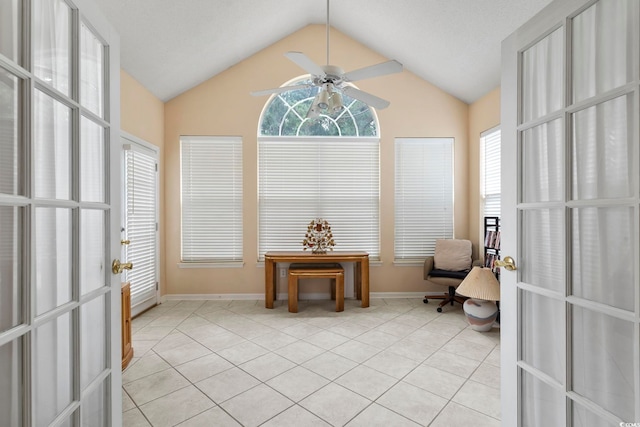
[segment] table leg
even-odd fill
[[[344,311],[344,274],[340,272],[337,276],[335,280],[335,292],[336,308],[336,312],[340,312]]]
[[[274,301],[276,298],[276,280],[275,273],[276,275],[275,262],[269,259],[265,259],[265,307],[271,309],[274,307]]]
[[[298,313],[298,277],[293,274],[289,274],[288,279],[288,311],[291,313]]]
[[[362,284],[362,274],[361,276],[362,263],[363,262],[359,261],[355,263],[354,268],[354,287],[355,295],[356,299],[361,300]]]
[[[360,264],[361,268],[361,304],[362,308],[366,308],[370,306],[369,297],[369,261],[368,257],[364,257]]]

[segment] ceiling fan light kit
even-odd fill
[[[328,89],[329,84],[325,84],[327,85],[323,85],[323,87],[317,96],[318,102],[318,107],[322,110],[327,110],[329,106],[329,87]]]
[[[344,108],[342,100],[342,96],[339,92],[335,91],[330,97],[329,101],[329,107],[332,113],[337,113],[339,112]]]
[[[330,83],[326,83],[321,88],[317,95],[315,97],[307,113],[306,118],[317,118],[322,113],[329,115],[339,113],[344,107],[341,93],[335,90],[335,87]]]
[[[327,19],[326,23],[327,45],[327,65],[319,66],[303,53],[293,51],[285,53],[285,56],[311,75],[311,82],[307,84],[300,84],[252,92],[251,95],[258,96],[274,94],[299,89],[318,86],[319,90],[307,113],[306,118],[317,118],[323,113],[328,115],[340,112],[343,108],[342,93],[362,102],[373,108],[380,109],[386,108],[390,103],[388,101],[366,92],[360,90],[349,84],[351,82],[401,72],[404,68],[398,61],[392,60],[359,69],[346,73],[339,66],[329,65],[329,34],[330,30],[329,17],[329,0],[327,0]]]

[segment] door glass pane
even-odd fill
[[[37,403],[36,420],[35,426],[46,426],[72,402],[72,350],[71,315],[67,313],[35,329],[35,347],[33,352],[34,386],[33,392]]]
[[[562,293],[564,292],[564,241],[564,219],[563,210],[559,209],[537,209],[522,211],[522,235],[520,240],[523,244],[521,261],[518,267],[523,282]]]
[[[3,378],[0,382],[0,425],[10,427],[22,427],[22,412],[23,404],[22,400],[23,394],[23,386],[22,339],[17,339],[0,347],[0,378]]]
[[[36,288],[36,315],[40,315],[65,303],[71,301],[72,297],[72,237],[71,210],[62,208],[42,208],[38,207],[35,214],[35,259],[36,269],[35,274]]]
[[[586,109],[575,114],[573,122],[573,179],[572,190],[574,199],[619,198],[632,196],[633,187],[633,134],[631,124],[634,120],[631,116],[633,109],[632,96],[623,96]]]
[[[80,43],[81,53],[80,63],[81,69],[81,104],[99,116],[103,116],[103,99],[104,89],[103,78],[104,56],[104,46],[100,41],[83,22],[81,25],[81,39]]]
[[[630,17],[637,16],[637,0],[600,0],[573,19],[573,32],[572,36],[573,52],[573,98],[575,102],[597,95],[625,84],[631,80],[633,75],[634,51],[634,24]]]
[[[564,45],[562,29],[558,29],[522,53],[522,122],[527,122],[558,110],[562,108],[563,90],[563,53]]]
[[[81,370],[81,389],[84,390],[89,384],[93,380],[106,368],[106,348],[105,343],[106,339],[105,302],[104,296],[100,296],[82,305],[80,309],[81,335],[81,352],[80,356]]]
[[[610,207],[608,208],[581,208],[572,210],[572,265],[572,294],[587,299],[627,310],[633,311],[635,302],[635,287],[634,266],[632,260],[637,258],[634,248],[635,225],[633,208],[624,207]]]
[[[0,54],[4,55],[15,62],[19,62],[19,54],[21,46],[21,31],[22,27],[21,22],[22,17],[21,10],[22,4],[21,0],[4,0],[0,2],[0,27],[1,31],[0,44]]]
[[[560,301],[525,291],[521,291],[522,298],[521,307],[521,334],[522,360],[543,372],[561,383],[564,382],[564,353],[565,333],[564,326],[565,322],[564,309],[564,304]]]
[[[572,410],[573,418],[572,427],[600,427],[610,425],[615,426],[619,424],[604,419],[575,402],[572,402]]]
[[[81,180],[80,185],[81,201],[105,202],[105,186],[104,182],[105,170],[105,155],[104,128],[88,119],[82,116],[81,123],[81,139],[80,143],[81,169]]]
[[[521,156],[522,170],[522,202],[559,201],[563,199],[564,144],[562,121],[557,118],[556,120],[536,126],[527,130],[522,133],[522,152]]]
[[[80,270],[81,276],[80,287],[82,295],[99,288],[105,286],[105,223],[105,219],[104,212],[99,210],[81,210],[81,216],[80,239]]]
[[[566,427],[564,414],[565,401],[563,393],[559,390],[541,381],[525,371],[521,370],[521,401],[522,406],[521,415],[521,427]]]
[[[34,134],[35,196],[42,198],[70,199],[71,131],[71,112],[69,108],[40,91],[36,90],[34,97]]]
[[[10,329],[22,323],[22,288],[23,284],[22,275],[23,260],[22,255],[23,223],[23,208],[6,206],[0,206],[0,332]]]
[[[624,420],[634,420],[635,411],[634,406],[635,398],[633,376],[637,368],[634,364],[634,342],[637,336],[634,332],[634,327],[633,323],[609,316],[573,305],[572,338],[572,389],[577,393],[589,399],[620,418]]]
[[[66,95],[70,95],[71,63],[71,29],[70,22],[71,8],[62,0],[34,0],[32,9],[33,19],[33,54],[34,72],[36,76]]]
[[[108,383],[106,380],[82,400],[82,420],[81,425],[84,427],[107,427],[108,415],[108,402],[107,398],[108,394]]]
[[[15,195],[24,194],[22,179],[22,151],[19,144],[20,124],[20,113],[22,105],[20,94],[22,86],[22,81],[4,69],[0,67],[0,193]],[[4,3],[0,3],[0,21],[2,21],[2,8]]]

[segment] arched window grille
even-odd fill
[[[284,92],[276,95],[271,99],[262,114],[259,131],[260,136],[302,136],[373,137],[378,136],[377,120],[373,111],[368,105],[345,94],[342,95],[344,108],[340,112],[328,115],[323,113],[319,118],[311,119],[306,118],[307,113],[320,88],[313,86],[312,87]],[[296,85],[310,83],[310,78],[293,81],[290,85]]]

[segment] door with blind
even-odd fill
[[[121,424],[120,279],[111,272],[112,259],[119,257],[120,168],[119,43],[117,35],[90,0],[6,0],[0,2],[0,400],[0,427],[55,426],[115,426]]]
[[[503,254],[514,258],[516,269],[501,271],[502,347],[502,421],[504,426],[561,426],[590,427],[634,425],[640,421],[640,338],[639,234],[640,202],[639,191],[640,3],[636,0],[557,0],[503,43],[502,90],[502,136]]]
[[[158,224],[157,218],[158,204],[158,186],[157,181],[158,169],[158,148],[131,136],[125,136],[123,140],[124,173],[123,222],[121,243],[122,247],[122,257],[133,265],[133,269],[124,271],[123,281],[131,283],[131,314],[134,316],[157,304],[159,291],[158,286]]]

